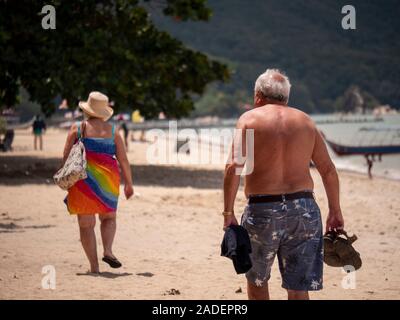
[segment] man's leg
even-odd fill
[[[40,150],[42,151],[43,149],[43,141],[42,134],[40,134],[39,137]]]
[[[109,256],[107,257],[115,258],[112,251],[112,246],[113,242],[116,232],[116,215],[117,214],[114,213],[110,214],[98,215],[101,222],[101,235],[103,244],[104,252],[104,256]]]
[[[248,299],[251,300],[270,300],[269,292],[268,287],[268,281],[267,283],[266,281],[264,285],[260,287],[256,286],[249,281],[247,281],[247,287]]]
[[[145,132],[143,129],[141,132],[140,140],[141,142],[145,142],[146,141]]]
[[[321,290],[323,281],[323,234],[320,210],[314,199],[300,199],[293,203],[288,203],[288,213],[286,223],[287,233],[283,239],[278,255],[279,266],[282,277],[282,287],[287,289],[289,300],[310,300],[308,291],[313,290]]]
[[[37,136],[38,135],[34,134],[34,150],[37,150]]]
[[[247,231],[250,239],[252,251],[250,256],[252,263],[252,268],[246,273],[248,300],[270,300],[268,282],[270,278],[271,268],[278,250],[280,241],[277,231],[282,227],[279,222],[285,219],[276,219],[280,214],[273,211],[277,208],[272,204],[267,203],[256,207],[246,207],[245,212],[242,218],[242,225]]]
[[[309,300],[309,296],[308,291],[301,291],[291,290],[287,290],[288,294],[288,300]]]

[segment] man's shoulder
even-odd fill
[[[291,112],[300,116],[304,116],[303,117],[311,119],[311,117],[306,113],[300,109],[296,107],[291,106],[287,106],[287,111],[288,109],[290,113]]]
[[[237,127],[243,127],[248,125],[254,120],[255,116],[255,109],[252,109],[245,112],[238,118],[237,123]]]
[[[276,114],[279,113],[281,114],[282,109],[278,110],[274,109],[268,109],[254,108],[243,113],[239,118],[237,122],[237,127],[240,128],[258,126],[261,122],[263,126],[272,125],[276,124]],[[288,121],[304,125],[314,128],[315,124],[311,117],[306,113],[295,107],[286,106],[283,113],[287,115],[283,117]]]
[[[310,115],[299,109],[295,107],[289,107],[288,105],[287,109],[288,111],[295,119],[296,120],[308,123],[311,125],[314,125],[314,122]]]
[[[263,116],[267,114],[273,114],[279,112],[281,112],[282,108],[281,110],[260,108],[255,108],[245,112],[239,117],[239,121],[247,121],[252,120],[259,117],[259,116]],[[311,117],[306,113],[296,107],[286,106],[284,110],[289,114],[298,118],[305,120],[313,121]]]

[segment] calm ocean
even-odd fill
[[[330,140],[337,143],[350,146],[369,145],[384,145],[393,144],[400,145],[400,114],[383,116],[383,121],[376,122],[346,123],[337,123],[338,115],[312,115],[312,118],[317,122],[317,126],[325,135]],[[381,162],[375,161],[372,171],[373,175],[398,180],[400,180],[400,154],[394,155],[384,155]],[[364,174],[367,174],[367,167],[365,158],[361,155],[338,157],[328,145],[329,152],[338,169],[343,169]],[[358,119],[363,118],[374,119],[374,116],[367,116],[355,115],[346,117],[345,119]],[[231,119],[227,120],[233,124],[237,120]]]
[[[349,146],[353,146],[400,145],[400,114],[396,115],[389,115],[383,116],[383,121],[375,122],[365,122],[353,123],[355,122],[340,123],[337,115],[311,115],[318,127],[330,141]],[[393,155],[384,155],[380,163],[377,156],[372,171],[373,175],[398,180],[400,180],[400,154]],[[360,155],[338,157],[328,145],[329,152],[338,169],[343,169],[364,174],[367,174],[367,166],[365,158]],[[209,141],[213,147],[217,149],[217,153],[219,152],[220,136],[214,138],[208,138],[203,141]],[[344,118],[345,120],[356,119],[367,119],[374,120],[373,116],[352,115]],[[228,128],[232,128],[236,122],[236,119],[225,119]]]

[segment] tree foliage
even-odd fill
[[[222,118],[226,118],[235,117],[239,116],[242,112],[246,111],[246,104],[252,104],[253,97],[249,96],[247,91],[243,90],[238,90],[232,93],[227,93],[215,86],[211,86],[203,96],[195,102],[195,110],[192,114],[193,117],[200,116],[208,116],[206,115],[218,116]]]
[[[366,112],[364,111],[370,110],[381,104],[373,95],[366,91],[361,89],[357,86],[352,85],[342,95],[337,98],[334,104],[335,110],[341,112],[349,113],[357,111]]]
[[[70,106],[76,106],[78,99],[85,99],[89,91],[98,90],[108,95],[117,108],[128,108],[139,109],[145,117],[155,117],[161,111],[172,118],[187,115],[193,108],[193,95],[202,94],[207,84],[217,80],[227,80],[229,76],[228,68],[218,61],[210,60],[205,54],[188,48],[165,32],[157,29],[149,18],[147,10],[139,0],[48,0],[44,1],[32,0],[0,0],[0,106],[11,106],[16,104],[20,87],[25,88],[29,93],[31,100],[41,104],[44,112],[50,115],[55,109],[54,98],[60,95],[68,100]],[[211,16],[211,11],[205,4],[205,0],[147,0],[146,3],[162,6],[165,15],[181,20],[207,21]],[[44,30],[41,25],[42,16],[41,11],[45,4],[54,6],[56,10],[56,30]]]

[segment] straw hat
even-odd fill
[[[97,118],[101,118],[102,120],[107,121],[111,117],[113,113],[113,109],[109,105],[109,100],[107,96],[99,92],[95,91],[90,93],[87,101],[80,101],[79,106],[83,111],[89,115]]]

